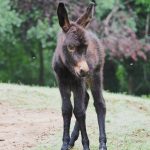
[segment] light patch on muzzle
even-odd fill
[[[78,62],[74,68],[76,74],[78,75],[87,74],[89,72],[89,68],[87,62],[84,60],[82,60]]]

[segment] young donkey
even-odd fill
[[[63,131],[63,144],[61,150],[67,150],[74,146],[74,144],[77,139],[79,135],[79,131],[81,130],[82,141],[83,149],[85,150],[89,150],[89,140],[87,134],[85,122],[85,111],[87,107],[89,99],[89,96],[87,92],[87,81],[90,81],[90,86],[94,101],[94,107],[95,105],[98,121],[100,134],[99,137],[100,146],[99,149],[102,150],[106,150],[106,148],[105,119],[106,108],[104,99],[102,95],[102,75],[104,59],[104,53],[98,39],[94,34],[84,28],[90,23],[94,12],[95,3],[91,2],[88,7],[85,13],[78,19],[74,22],[70,22],[68,18],[67,12],[63,3],[59,3],[57,12],[60,26],[61,26],[62,30],[58,37],[57,46],[53,58],[53,68],[55,72],[58,81],[60,93],[62,98],[62,104],[63,126],[64,126]],[[75,126],[70,139],[70,135],[69,133],[72,113],[73,111],[76,118]],[[73,92],[74,98],[74,110],[70,100],[71,92]]]

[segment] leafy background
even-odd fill
[[[6,82],[33,85],[44,85],[52,87],[57,85],[51,66],[52,57],[56,46],[57,34],[60,29],[57,18],[56,12],[58,1],[48,0],[6,0],[0,0],[0,82]],[[150,51],[150,0],[109,0],[107,1],[97,0],[96,16],[89,27],[94,32],[96,32],[99,38],[103,43],[106,53],[106,58],[104,72],[104,86],[105,90],[116,92],[121,92],[138,95],[150,95],[150,61],[149,57]],[[76,20],[84,11],[89,1],[85,0],[78,1],[72,0],[64,0],[69,13],[68,13],[71,20]]]

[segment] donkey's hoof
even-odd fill
[[[61,150],[69,150],[68,147],[62,147]]]
[[[103,147],[98,150],[107,150],[106,146],[105,148]]]
[[[61,150],[69,150],[69,145],[66,143],[64,143],[61,148]]]
[[[90,150],[89,146],[85,146],[84,145],[83,150]]]
[[[90,150],[90,148],[85,148],[82,150]]]
[[[74,144],[75,142],[71,140],[70,139],[69,146],[70,149],[74,147]]]
[[[71,150],[72,149],[74,145],[72,147],[69,143],[68,150]]]
[[[106,145],[102,145],[104,146],[100,146],[99,150],[107,150],[107,149]]]
[[[71,137],[71,138],[69,143],[70,147],[74,147],[76,139],[77,140],[79,136],[79,131],[73,131]]]

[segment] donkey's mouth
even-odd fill
[[[81,60],[74,66],[74,70],[77,76],[81,78],[84,77],[86,77],[89,73],[89,67],[86,61],[85,60]]]
[[[89,72],[79,72],[81,73],[75,72],[76,77],[81,78],[83,78],[89,76]]]
[[[79,76],[82,77],[86,77],[90,74],[86,72],[86,74],[84,71],[82,74],[81,72]]]

